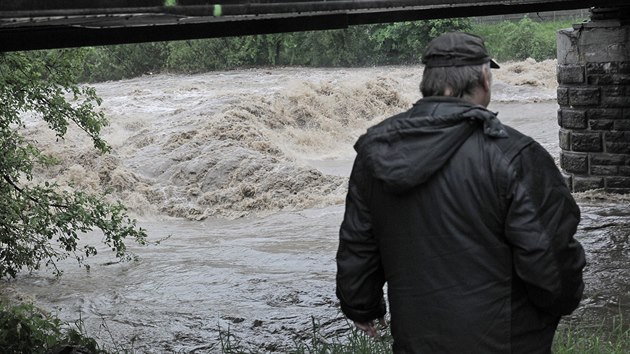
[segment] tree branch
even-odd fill
[[[31,196],[18,186],[14,183],[10,177],[6,175],[3,175],[3,179],[8,183],[17,191],[21,194],[25,195],[28,199],[38,204],[45,204],[38,200],[38,199]],[[68,207],[67,205],[57,204],[54,203],[50,204],[46,204],[51,207],[62,208],[67,209]]]

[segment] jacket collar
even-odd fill
[[[497,117],[498,113],[490,111],[485,107],[471,103],[460,98],[445,96],[432,96],[423,98],[417,101],[409,111],[408,117],[452,117],[456,116],[460,119],[473,120],[477,120],[483,122],[484,130],[484,134],[497,138],[503,138],[507,137],[507,133]]]
[[[420,99],[416,102],[410,112],[410,116],[439,116],[452,115],[464,111],[473,107],[482,107],[473,104],[460,98],[444,96],[431,96]]]

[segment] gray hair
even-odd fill
[[[483,84],[483,77],[482,73],[485,65],[489,67],[489,63],[480,65],[468,66],[432,67],[425,67],[420,88],[423,97],[438,96],[446,96],[448,91],[450,91],[449,96],[461,98],[471,93],[478,86]]]

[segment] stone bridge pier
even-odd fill
[[[558,112],[558,122],[560,126],[559,140],[561,149],[560,163],[573,192],[578,192],[593,189],[603,189],[609,192],[630,193],[630,6],[612,8],[595,8],[591,10],[591,21],[575,25],[570,29],[560,30],[557,35],[558,51],[558,78],[559,86],[557,95],[560,108]]]

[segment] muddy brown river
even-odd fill
[[[80,322],[87,333],[110,348],[145,353],[220,353],[222,339],[229,333],[241,346],[283,352],[311,334],[313,322],[324,337],[344,332],[349,327],[340,312],[334,295],[335,255],[347,181],[353,156],[352,144],[367,127],[407,107],[419,97],[420,66],[352,69],[318,69],[288,68],[244,70],[189,76],[159,75],[94,85],[104,101],[101,107],[111,122],[104,135],[114,148],[110,156],[97,156],[87,140],[74,135],[59,146],[36,120],[29,120],[25,133],[64,161],[61,166],[41,176],[93,192],[112,189],[110,198],[123,201],[149,234],[150,246],[129,245],[138,260],[119,264],[103,246],[87,272],[70,259],[58,264],[65,274],[57,279],[48,270],[20,274],[17,279],[0,282],[3,293],[31,301],[71,323]],[[571,318],[598,322],[617,314],[629,315],[630,293],[629,249],[630,221],[629,197],[594,191],[575,195],[583,213],[577,236],[587,250],[586,291],[582,305]],[[499,112],[499,119],[535,138],[557,159],[559,154],[555,96],[555,61],[507,63],[495,75],[492,110]],[[99,243],[101,236],[96,232],[85,236],[85,242]]]

